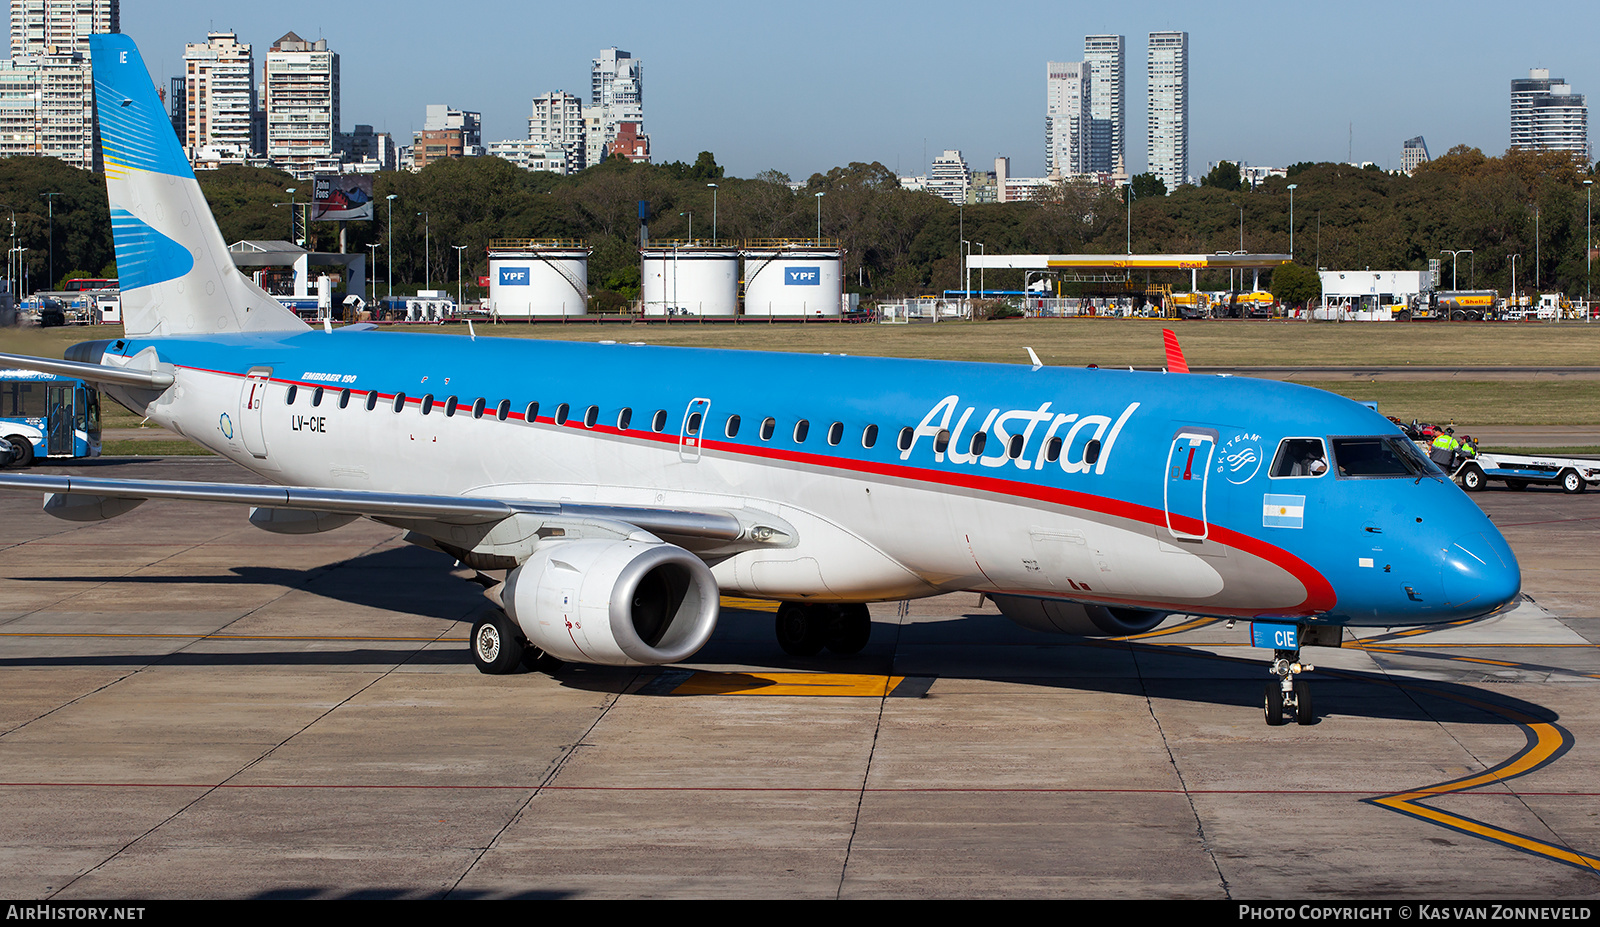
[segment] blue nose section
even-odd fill
[[[1442,570],[1442,584],[1451,609],[1465,618],[1488,614],[1517,599],[1520,592],[1520,568],[1513,553],[1498,532],[1487,534],[1479,532],[1464,535],[1456,539],[1444,551]]]

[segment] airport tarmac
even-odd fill
[[[1520,557],[1528,602],[1503,617],[1422,634],[1373,632],[1341,649],[1312,649],[1316,723],[1267,728],[1259,708],[1267,653],[1249,648],[1246,625],[1188,621],[1132,641],[1076,641],[1023,631],[969,594],[873,606],[874,639],[858,657],[797,660],[781,653],[762,603],[727,602],[717,634],[691,665],[637,670],[570,667],[551,675],[480,676],[465,651],[470,620],[488,604],[445,557],[402,544],[399,531],[365,521],[315,537],[281,537],[250,527],[241,508],[157,502],[102,524],[66,523],[42,514],[36,495],[0,493],[0,895],[14,898],[687,897],[835,898],[1600,899],[1600,560],[1600,494],[1531,489],[1477,494]],[[113,477],[247,481],[249,474],[218,458],[120,459],[36,469]]]

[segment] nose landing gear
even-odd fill
[[[1315,720],[1309,682],[1298,675],[1304,672],[1314,670],[1314,666],[1300,661],[1299,650],[1274,650],[1274,659],[1269,670],[1276,678],[1268,682],[1265,687],[1263,708],[1266,722],[1269,726],[1277,726],[1286,723],[1286,711],[1293,713],[1298,724],[1309,725]]]

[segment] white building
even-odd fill
[[[88,35],[120,32],[120,0],[12,0],[10,8],[11,58],[0,66],[0,156],[30,155],[56,157],[83,169],[99,170],[100,154],[94,122],[92,74],[89,59]]]
[[[1401,170],[1409,176],[1422,164],[1430,160],[1425,141],[1421,135],[1404,141],[1402,149]]]
[[[945,150],[941,156],[932,162],[930,173],[924,189],[953,203],[960,204],[967,202],[971,181],[970,170],[959,150]]]
[[[1126,72],[1124,35],[1092,35],[1085,38],[1084,58],[1091,71],[1089,148],[1088,167],[1092,172],[1126,176],[1126,133],[1125,100]]]
[[[527,171],[546,171],[562,174],[570,173],[570,165],[567,159],[567,153],[560,148],[547,148],[539,141],[532,139],[516,139],[491,143],[488,150],[491,156],[502,158]]]
[[[581,171],[587,164],[587,140],[582,101],[576,96],[560,90],[533,98],[531,115],[528,122],[529,151],[537,149],[540,153],[539,160],[547,160],[543,152],[562,151],[563,173]]]
[[[1510,147],[1539,150],[1567,151],[1587,161],[1589,153],[1586,99],[1584,95],[1572,93],[1572,88],[1561,78],[1551,78],[1548,68],[1530,69],[1528,79],[1511,80],[1511,122]]]
[[[1089,167],[1091,69],[1086,62],[1047,62],[1046,162],[1046,172],[1052,176],[1066,177],[1086,173]]]
[[[612,47],[602,51],[592,62],[590,105],[600,107],[598,115],[601,151],[615,139],[621,122],[639,123],[638,134],[643,135],[642,90],[642,62],[625,51]],[[598,163],[598,158],[586,163]]]
[[[1148,121],[1147,126],[1148,170],[1162,180],[1169,192],[1188,181],[1189,134],[1188,119],[1188,36],[1186,32],[1159,32],[1148,34]]]
[[[226,163],[242,163],[255,153],[252,134],[256,94],[252,46],[239,42],[233,32],[210,32],[205,43],[187,43],[185,50],[185,148],[191,162],[217,160]],[[208,153],[204,159],[199,156],[203,149]]]
[[[444,104],[427,104],[425,110],[425,120],[424,131],[459,131],[463,157],[481,153],[482,143],[481,116],[480,112],[455,110]]]
[[[318,172],[337,173],[341,159],[337,150],[340,121],[340,84],[339,55],[328,50],[325,39],[309,42],[290,31],[272,45],[266,57],[264,88],[266,119],[266,155],[271,166],[289,171],[298,179],[306,179]]]

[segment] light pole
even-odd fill
[[[8,253],[8,260],[6,272],[7,288],[15,300],[17,291],[12,273],[12,260],[10,256],[11,252],[15,250],[16,244],[16,228],[15,211],[9,206],[5,204],[0,204],[0,208],[8,210],[11,215],[11,249]]]
[[[57,192],[40,193],[41,198],[47,198],[49,221],[49,261],[48,265],[49,275],[48,286],[55,287],[55,278],[53,272],[53,204],[54,198],[63,194]]]
[[[712,244],[715,245],[717,238],[717,200],[718,184],[714,183],[708,183],[707,186],[713,191],[713,231]]]
[[[819,246],[821,242],[821,200],[824,195],[825,191],[820,191],[815,194],[816,202],[816,241]]]
[[[1511,267],[1511,303],[1513,307],[1520,307],[1516,289],[1516,259],[1521,256],[1517,254],[1510,255]]]
[[[23,255],[28,249],[24,247],[14,247],[10,250],[15,253],[16,257],[18,276],[19,280],[24,277]],[[24,282],[21,290],[19,291],[25,295],[26,283]]]
[[[986,289],[984,281],[984,277],[985,267],[980,266],[980,298],[985,298]],[[976,243],[980,250],[980,257],[986,256],[986,251],[984,243]]]
[[[386,230],[387,244],[387,257],[386,261],[387,279],[387,298],[392,298],[393,293],[392,282],[392,217],[393,201],[398,198],[396,194],[390,194],[386,196],[388,203],[388,222]]]
[[[1294,192],[1297,188],[1298,184],[1289,184],[1287,188],[1290,194],[1289,228],[1290,250],[1291,261],[1293,260],[1294,252]]]
[[[368,297],[369,303],[375,301],[375,254],[378,244],[374,242],[369,244],[367,247],[371,253],[368,278],[369,283],[368,290],[369,290]]]
[[[1456,263],[1459,254],[1464,253],[1472,254],[1472,249],[1462,249],[1458,250],[1440,249],[1441,254],[1447,253],[1452,255],[1452,290],[1458,290],[1456,270]]]
[[[963,306],[970,300],[970,254],[971,242],[962,238],[960,243],[964,248],[961,255],[961,277],[963,296]]]
[[[692,227],[692,211],[679,212],[679,216],[687,216],[688,224],[688,236],[687,240],[689,245],[693,246]]]
[[[1134,191],[1131,182],[1126,185],[1127,213],[1126,253],[1131,255],[1131,207],[1134,197]]]
[[[421,211],[416,214],[422,216],[425,221],[425,285],[424,289],[431,290],[431,270],[430,261],[431,257],[430,248],[429,214],[425,211]]]
[[[1595,181],[1584,181],[1584,192],[1589,198],[1589,213],[1586,217],[1586,231],[1584,231],[1584,304],[1588,301],[1594,290],[1594,283],[1590,283],[1589,272],[1594,269],[1595,241]],[[16,235],[16,214],[11,219],[11,234]]]
[[[295,195],[297,188],[286,188],[286,192],[291,195],[291,200],[289,204],[291,207],[291,232],[289,239],[291,243],[296,243],[296,233],[298,222],[297,203],[295,199]],[[275,203],[274,206],[285,205]]]
[[[457,251],[458,261],[458,289],[457,312],[461,312],[462,300],[462,255],[467,246],[459,245],[451,245]]]

